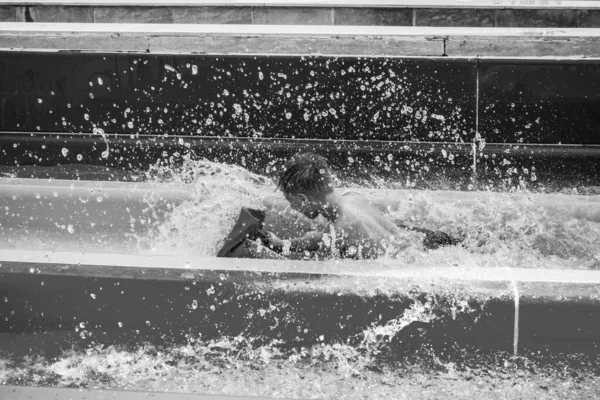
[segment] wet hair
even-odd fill
[[[333,179],[326,158],[313,153],[298,153],[291,158],[286,165],[286,169],[279,178],[278,189],[280,189],[286,194],[297,194],[302,193],[320,199],[333,192]]]

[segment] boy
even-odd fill
[[[293,254],[302,255],[307,251],[316,255],[358,259],[365,258],[376,258],[387,253],[392,254],[405,249],[409,246],[409,241],[403,238],[403,231],[378,211],[369,201],[359,194],[351,192],[341,194],[335,191],[331,174],[325,158],[312,153],[302,153],[294,156],[289,162],[286,169],[280,177],[278,186],[293,209],[312,219],[321,215],[330,222],[327,232],[311,232],[303,237],[290,240],[282,240],[273,233],[268,232],[267,243],[274,249]]]

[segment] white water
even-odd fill
[[[393,220],[399,220],[406,224],[445,232],[464,239],[463,245],[426,251],[421,247],[422,234],[409,233],[413,245],[394,259],[383,259],[380,261],[394,268],[409,264],[442,266],[446,265],[498,267],[595,269],[600,267],[600,210],[593,210],[593,201],[586,209],[569,207],[578,197],[563,195],[556,207],[543,206],[539,200],[540,195],[524,191],[510,193],[488,192],[472,192],[447,199],[435,191],[351,188],[347,189],[361,192]],[[187,159],[181,168],[155,166],[146,172],[148,180],[164,190],[172,186],[180,190],[182,183],[191,195],[190,200],[171,207],[165,218],[152,217],[163,200],[153,191],[145,200],[146,213],[153,228],[143,235],[126,232],[74,231],[65,224],[43,229],[27,229],[28,216],[23,214],[24,228],[4,227],[0,230],[0,247],[13,249],[24,248],[46,251],[72,251],[209,256],[215,255],[235,222],[241,206],[266,209],[266,228],[274,231],[284,238],[297,237],[310,230],[325,229],[325,221],[320,218],[312,221],[293,211],[270,179],[254,174],[239,166]],[[82,210],[72,210],[75,215],[84,215]],[[56,204],[62,200],[59,196],[51,199]],[[339,182],[340,191],[345,191],[344,182]]]
[[[395,259],[384,261],[394,265],[417,262],[432,265],[494,266],[562,268],[600,268],[600,222],[596,215],[574,214],[569,208],[548,210],[535,201],[535,194],[524,191],[511,193],[481,192],[473,195],[474,201],[467,203],[461,200],[441,202],[435,192],[423,191],[409,192],[409,201],[399,203],[394,197],[395,191],[381,189],[362,192],[393,220],[399,220],[414,226],[443,231],[458,237],[465,238],[463,246],[449,247],[426,252],[420,244],[422,237],[419,233],[412,234],[413,246]],[[149,239],[153,251],[200,255],[215,255],[235,221],[241,207],[265,208],[265,198],[267,215],[266,226],[284,232],[282,236],[299,235],[312,229],[324,229],[325,221],[321,219],[311,221],[290,209],[281,194],[273,192],[274,184],[267,179],[239,167],[205,161],[188,161],[176,172],[167,168],[151,170],[153,180],[176,182],[187,182],[193,194],[192,199],[176,207],[165,222],[159,225]]]

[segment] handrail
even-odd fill
[[[164,24],[98,23],[93,24],[83,23],[38,23],[8,22],[0,25],[0,35],[27,34],[35,35],[72,34],[88,35],[95,34],[117,34],[121,36],[149,35],[154,36],[227,36],[258,37],[272,36],[277,37],[339,37],[421,37],[433,39],[441,39],[449,37],[487,37],[542,38],[546,40],[553,38],[600,38],[600,28],[492,28],[470,27],[417,27],[395,26],[362,26],[298,25],[200,24]]]
[[[198,54],[295,55],[390,57],[502,57],[508,58],[557,57],[600,58],[600,28],[497,28],[374,26],[308,25],[167,24],[145,23],[6,23],[0,24],[0,49],[26,51],[106,51],[151,53],[158,54]]]
[[[472,143],[382,140],[313,139],[265,138],[203,136],[163,135],[149,134],[139,138],[132,139],[129,134],[107,134],[109,142],[124,145],[134,146],[142,139],[157,144],[162,143],[161,148],[167,144],[180,145],[181,140],[189,144],[190,148],[207,147],[245,148],[250,145],[268,148],[302,149],[308,146],[316,146],[322,148],[346,150],[381,151],[413,152],[417,149],[422,150],[433,149],[437,150],[451,146],[456,153],[472,153]],[[509,150],[511,155],[525,155],[564,156],[595,157],[600,156],[600,144],[591,144],[587,145],[577,144],[519,143],[487,143],[481,152],[487,154],[502,152]],[[76,143],[83,146],[93,146],[98,141],[98,137],[91,134],[46,132],[0,132],[0,143],[10,143],[18,141],[33,142],[45,142],[47,136],[60,137],[61,141]]]
[[[172,7],[271,7],[338,8],[445,8],[468,9],[478,8],[489,9],[583,9],[587,10],[600,9],[600,2],[588,0],[440,0],[375,0],[371,1],[359,0],[223,0],[219,1],[211,0],[0,0],[0,5],[31,6],[126,6],[157,7],[161,6]]]

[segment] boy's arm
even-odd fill
[[[316,251],[320,249],[320,245],[322,242],[323,236],[323,232],[314,231],[308,233],[304,236],[300,238],[290,240],[290,251],[300,252],[303,251]]]
[[[276,251],[283,251],[289,242],[289,247],[287,250],[294,252],[314,251],[318,251],[323,238],[323,232],[310,232],[303,236],[304,237],[288,240],[282,240],[274,234],[268,231],[268,241]]]

